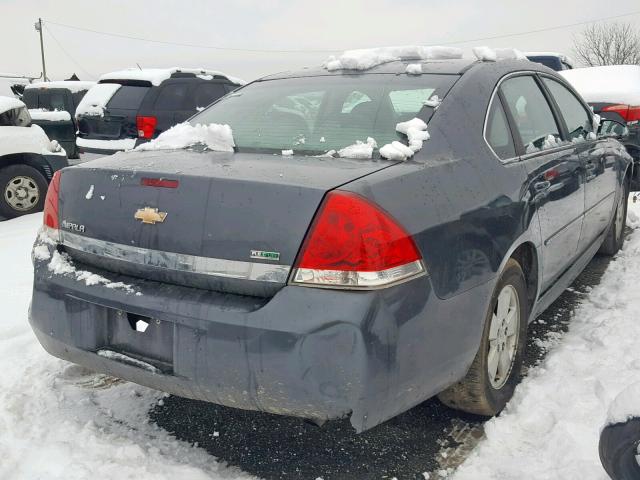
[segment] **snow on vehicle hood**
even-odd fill
[[[0,155],[5,155],[19,153],[33,153],[41,155],[66,155],[65,150],[61,148],[57,142],[49,139],[42,128],[35,124],[28,127],[24,127],[4,126],[0,127]]]
[[[0,96],[0,114],[14,109],[21,108],[26,108],[26,105],[21,101],[15,98],[10,97]]]
[[[568,70],[559,72],[582,96],[588,103],[619,103],[636,106],[640,105],[640,66],[632,65],[618,65],[612,66],[591,67]]]
[[[155,86],[159,86],[163,81],[169,79],[172,74],[179,72],[195,74],[203,78],[215,76],[222,76],[237,84],[242,85],[246,83],[244,80],[230,76],[222,72],[200,68],[187,68],[174,67],[170,68],[160,68],[128,69],[105,74],[100,77],[100,81],[117,80],[139,80],[151,82]]]
[[[92,116],[104,116],[104,112],[106,105],[116,92],[121,88],[121,84],[111,83],[106,83],[104,84],[97,84],[90,89],[81,100],[76,110],[76,119],[79,115]]]
[[[61,110],[57,110],[51,111],[44,109],[29,109],[29,114],[33,120],[58,121],[71,121],[71,116],[68,111]]]
[[[150,142],[139,145],[135,150],[161,150],[182,149],[201,144],[214,151],[229,152],[233,152],[235,145],[232,130],[229,125],[213,124],[204,125],[200,124],[193,125],[187,122],[184,122],[172,127]]]
[[[400,46],[365,49],[348,50],[338,57],[330,56],[323,65],[326,70],[333,71],[342,69],[355,70],[366,70],[385,63],[400,60],[423,60],[446,59],[461,59],[463,55],[463,50],[453,47],[431,46],[411,46]]]

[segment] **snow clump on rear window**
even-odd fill
[[[232,130],[229,125],[216,124],[214,123],[205,125],[199,124],[193,125],[187,122],[184,122],[172,127],[150,142],[139,145],[135,150],[165,150],[182,149],[200,144],[213,151],[233,152],[235,145]]]
[[[366,70],[385,63],[400,60],[422,60],[445,59],[462,59],[463,53],[461,49],[453,47],[448,47],[434,46],[430,47],[424,46],[398,46],[394,47],[386,47],[367,49],[346,50],[340,57],[330,56],[323,65],[324,68],[330,71],[345,69],[352,70]]]
[[[380,150],[380,155],[384,158],[391,160],[399,160],[403,161],[413,156],[415,152],[419,151],[422,147],[424,142],[430,138],[427,128],[427,124],[422,120],[418,118],[412,118],[414,119],[404,122],[399,123],[395,126],[397,131],[406,135],[409,142],[409,146],[397,141],[384,145]]]
[[[493,62],[501,60],[527,60],[527,57],[519,50],[511,48],[503,48],[495,49],[485,46],[479,46],[472,49],[474,54],[478,60],[483,61],[493,61]]]
[[[368,137],[366,142],[358,141],[354,144],[353,144],[341,149],[337,152],[338,156],[343,158],[364,159],[371,159],[373,154],[373,150],[378,146],[374,138]]]

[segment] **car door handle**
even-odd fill
[[[551,186],[551,182],[549,181],[542,181],[534,183],[534,189],[538,192],[540,192],[544,190],[548,190]]]

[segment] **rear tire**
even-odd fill
[[[601,462],[605,470],[610,477],[615,480],[632,480],[640,478],[640,466],[636,458],[638,446],[640,442],[640,419],[634,418],[625,423],[606,426],[601,433],[599,443],[599,453]]]
[[[624,242],[624,231],[626,226],[627,204],[629,190],[629,186],[626,177],[623,183],[623,189],[614,214],[607,234],[598,252],[603,255],[612,256],[616,254],[622,247]]]
[[[509,259],[495,288],[485,320],[485,324],[479,349],[465,378],[439,394],[439,399],[446,405],[455,409],[478,415],[491,416],[498,414],[506,405],[513,395],[514,390],[520,379],[527,331],[528,309],[525,278],[521,267],[515,259]]]
[[[12,218],[33,213],[43,209],[48,184],[45,178],[39,171],[32,167],[21,164],[16,164],[0,169],[0,216],[8,218]]]

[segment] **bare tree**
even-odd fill
[[[640,33],[630,23],[601,23],[588,26],[574,40],[574,52],[579,61],[588,66],[632,64],[640,64]]]

